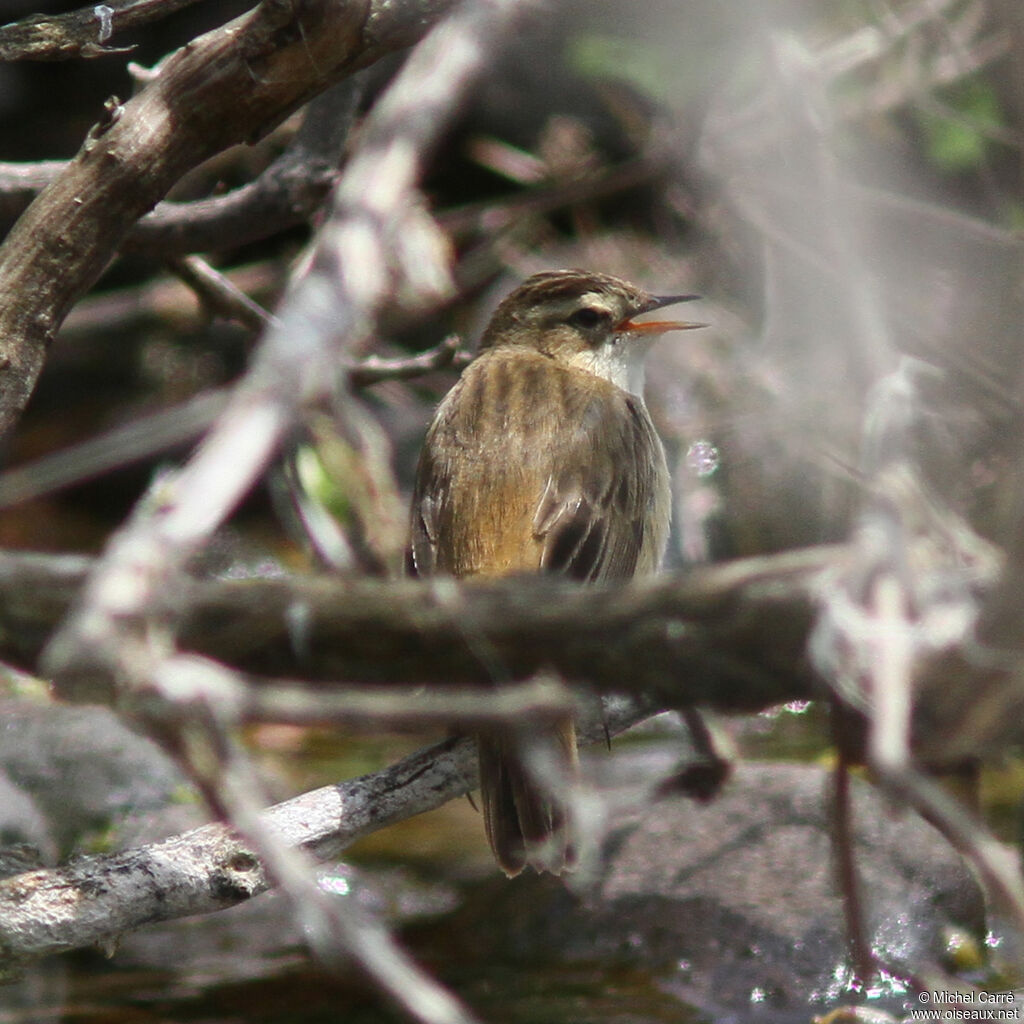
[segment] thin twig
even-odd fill
[[[647,154],[564,182],[539,184],[499,203],[491,200],[468,204],[443,211],[439,218],[442,225],[456,237],[480,234],[490,237],[497,232],[501,232],[531,216],[537,217],[555,212],[570,206],[582,204],[655,182],[669,172],[673,165],[667,154]]]
[[[414,356],[398,358],[367,357],[355,364],[349,371],[349,379],[354,387],[365,387],[391,380],[410,379],[451,366],[460,370],[469,360],[471,354],[460,351],[461,339],[456,335],[450,335],[436,346]]]
[[[202,312],[196,293],[173,275],[153,277],[143,284],[95,292],[78,303],[65,321],[56,345],[55,360],[59,359],[85,335],[106,331],[128,331],[139,325],[147,326],[156,321],[168,325],[199,325],[202,320]],[[223,272],[234,286],[253,298],[272,299],[279,293],[282,283],[282,267],[275,261],[267,260],[230,268]]]
[[[226,407],[230,394],[227,389],[209,389],[180,404],[148,415],[0,474],[0,510],[43,497],[156,456],[198,439],[216,420]],[[450,336],[433,348],[409,357],[386,358],[370,356],[354,364],[348,372],[348,378],[354,388],[365,388],[393,380],[406,380],[449,367],[460,369],[468,362],[469,354],[459,350],[459,338]],[[262,313],[262,308],[219,274],[221,281]]]
[[[20,163],[0,162],[0,229],[13,222],[35,198],[38,194],[61,174],[66,169],[66,161],[40,161],[31,163]]]
[[[194,290],[201,300],[215,313],[228,319],[233,319],[256,333],[271,323],[272,317],[265,309],[248,296],[225,276],[200,257],[193,255],[169,260],[169,267],[181,280]]]
[[[845,709],[833,702],[830,709],[833,738],[837,753],[836,762],[832,770],[833,791],[832,798],[833,827],[832,832],[833,852],[837,866],[838,886],[841,895],[849,945],[853,963],[862,983],[866,986],[877,970],[876,961],[868,937],[861,885],[856,863],[855,838],[850,787],[850,764],[840,725]]]
[[[327,725],[354,730],[368,729],[417,730],[438,727],[470,731],[481,726],[507,725],[528,721],[533,725],[556,720],[577,707],[569,689],[550,676],[540,675],[521,683],[510,683],[494,689],[476,692],[454,686],[379,688],[346,685],[312,689],[306,681],[258,679],[232,671],[207,659],[182,656],[175,660],[179,669],[207,681],[208,689],[232,708],[233,717],[241,723],[270,722],[298,725]]]
[[[181,404],[142,417],[132,422],[0,474],[0,509],[38,498],[95,478],[110,471],[123,468],[196,440],[225,408],[230,393],[224,389],[211,389],[199,393]]]
[[[1017,853],[997,840],[984,825],[966,811],[937,783],[912,766],[872,765],[874,776],[879,785],[892,797],[912,807],[935,826],[946,838],[971,864],[985,885],[993,901],[1020,932],[1024,934],[1024,878]]]

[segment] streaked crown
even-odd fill
[[[572,269],[539,273],[529,278],[503,300],[497,308],[480,343],[481,349],[506,344],[528,345],[543,350],[568,344],[593,346],[618,323],[660,305],[653,295],[621,279],[607,275]]]
[[[698,297],[691,295],[656,296],[621,279],[608,275],[573,269],[539,273],[529,278],[499,304],[482,338],[480,350],[508,346],[527,347],[605,379],[638,395],[643,389],[643,361],[650,344],[665,331],[687,329],[704,325],[680,321],[634,322],[633,318],[663,307]]]

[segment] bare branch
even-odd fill
[[[232,23],[202,36],[163,61],[155,78],[125,105],[112,104],[103,120],[93,128],[78,155],[22,216],[0,249],[0,434],[11,428],[32,391],[48,344],[71,306],[97,278],[138,218],[154,206],[186,171],[231,144],[257,138],[316,93],[426,29],[446,5],[439,0],[426,0],[420,5],[369,0],[306,0],[288,4],[264,3]],[[418,10],[412,25],[399,22],[396,9],[407,16]]]
[[[225,389],[208,389],[178,405],[158,411],[0,474],[0,509],[38,498],[155,456],[197,439],[212,425],[227,406],[230,393]],[[469,354],[459,351],[459,338],[450,336],[433,348],[411,357],[387,358],[369,356],[355,363],[347,373],[352,387],[365,388],[391,380],[405,380],[451,366],[458,370],[469,358]],[[220,280],[218,303],[237,293],[238,298],[229,300],[254,307],[252,318],[263,314],[263,309],[223,275],[217,275]],[[250,316],[240,308],[239,316]],[[202,287],[210,287],[212,282],[207,280]]]
[[[126,238],[121,250],[139,254],[164,257],[178,253],[215,251],[250,243],[305,222],[323,205],[338,178],[345,145],[362,88],[361,76],[356,75],[339,83],[311,101],[297,133],[282,154],[253,181],[225,194],[187,203],[163,202],[139,221]]]
[[[734,710],[759,708],[816,693],[817,680],[804,659],[805,642],[815,613],[822,570],[843,558],[843,549],[821,548],[711,567],[620,587],[586,587],[545,579],[460,583],[450,580],[376,582],[363,580],[308,579],[297,589],[282,581],[246,581],[232,590],[232,580],[201,585],[193,594],[180,640],[186,646],[256,671],[298,671],[306,678],[347,679],[387,686],[396,682],[493,686],[495,682],[527,678],[548,667],[567,680],[608,692],[648,693],[671,705],[701,704]]]
[[[501,202],[490,200],[469,204],[444,211],[439,218],[444,227],[456,237],[478,234],[489,237],[506,230],[528,217],[538,217],[555,212],[568,206],[587,203],[655,182],[668,174],[673,165],[670,155],[662,153],[646,153],[633,159],[585,173],[566,181],[550,182],[526,189]]]
[[[113,470],[126,467],[197,439],[226,407],[229,395],[225,389],[209,389],[176,406],[141,417],[137,420],[0,474],[0,508],[9,507],[95,478]]]
[[[186,709],[187,722],[175,732],[175,750],[211,806],[235,827],[240,838],[257,857],[267,878],[284,896],[312,954],[327,967],[337,967],[350,957],[414,1020],[424,1024],[475,1024],[475,1020],[453,995],[421,970],[401,948],[384,925],[362,907],[341,900],[318,885],[309,855],[282,836],[264,817],[262,787],[243,748],[232,733],[219,688],[223,680],[215,678],[213,691],[193,690],[197,674],[209,676],[209,665],[196,666],[192,659],[167,659],[159,669],[172,687],[184,687],[190,696],[176,704],[173,714]]]
[[[170,267],[181,280],[192,288],[204,303],[214,312],[228,319],[232,319],[255,332],[267,326],[273,320],[269,313],[202,258],[194,255],[170,260]]]
[[[420,730],[430,727],[451,727],[454,722],[461,732],[487,726],[553,722],[575,709],[575,704],[565,686],[544,677],[504,685],[493,691],[473,693],[457,687],[413,687],[388,689],[345,687],[313,692],[303,681],[253,684],[251,677],[241,677],[246,688],[241,714],[244,721],[343,726],[349,730]]]
[[[649,692],[675,707],[693,703],[735,710],[756,709],[816,693],[817,680],[807,664],[805,649],[823,571],[844,562],[845,548],[820,548],[695,570],[681,577],[666,576],[624,587],[588,588],[542,579],[459,584],[451,579],[387,581],[328,577],[193,581],[181,599],[190,608],[180,636],[183,647],[258,674],[296,675],[308,680],[353,681],[381,686],[430,684],[492,687],[496,681],[525,679],[549,667],[568,680],[608,691]],[[4,656],[24,662],[34,660],[46,636],[78,594],[91,562],[87,559],[9,553],[0,558],[0,635]],[[84,652],[75,673],[67,673],[61,692],[70,699],[114,699],[106,671]]]
[[[240,674],[206,658],[182,654],[164,663],[161,673],[172,672],[178,677],[176,687],[202,699],[222,716],[238,723],[273,722],[300,725],[330,725],[349,729],[418,729],[445,727],[465,732],[481,726],[512,725],[526,720],[536,724],[554,720],[577,709],[570,689],[548,674],[477,693],[453,686],[409,687],[358,687],[341,685],[317,689],[300,680],[272,680]]]
[[[1024,934],[1024,880],[1018,855],[1013,850],[997,840],[985,826],[969,813],[935,781],[909,765],[883,764],[872,765],[880,787],[892,797],[907,804],[933,823],[973,866],[983,881],[994,904]]]
[[[81,858],[59,869],[32,871],[0,882],[0,946],[11,961],[30,959],[111,940],[121,933],[149,923],[222,910],[266,890],[269,880],[251,851],[225,825],[211,824],[163,841],[118,854]],[[364,835],[432,809],[476,787],[476,746],[470,739],[454,739],[420,751],[382,771],[303,794],[263,812],[263,821],[288,846],[302,849],[321,861],[337,857],[342,849]],[[620,703],[607,707],[603,718],[611,735],[620,732],[654,712],[654,707]],[[597,724],[582,736],[586,742],[604,742],[604,726]]]
[[[460,340],[457,335],[447,336],[439,345],[413,356],[393,359],[369,356],[355,364],[349,372],[349,379],[354,387],[367,387],[390,380],[408,379],[451,366],[460,369],[470,358],[469,353],[460,352]]]
[[[126,52],[132,48],[107,47],[106,43],[115,34],[167,16],[198,1],[196,0],[110,0],[112,2],[92,5],[60,15],[34,15],[0,27],[0,60],[63,60],[78,57],[95,57]]]
[[[65,161],[40,161],[31,163],[20,163],[0,162],[0,223],[13,222],[45,187],[51,184],[68,167]]]
[[[142,283],[93,293],[76,304],[63,324],[57,344],[62,347],[76,344],[84,336],[100,331],[130,332],[132,328],[153,323],[200,325],[203,319],[203,311],[194,291],[173,275],[161,275]],[[224,272],[232,284],[250,296],[271,299],[279,292],[282,284],[282,270],[278,263],[269,259],[254,263],[232,267]]]
[[[162,258],[182,253],[213,251],[248,244],[307,221],[323,203],[337,179],[339,159],[325,144],[337,119],[313,111],[328,92],[310,104],[308,142],[299,144],[306,135],[304,126],[285,152],[253,181],[223,195],[186,202],[162,201],[132,228],[121,246],[121,251]],[[455,237],[483,236],[491,240],[529,217],[539,217],[569,206],[585,203],[656,181],[667,173],[672,163],[665,155],[646,155],[562,183],[538,185],[497,204],[492,200],[455,207],[438,215],[442,226]],[[0,164],[0,219],[15,219],[41,190],[58,177],[67,164],[54,161],[29,164]]]
[[[345,143],[360,90],[360,76],[353,76],[311,100],[299,129],[282,154],[254,180],[222,195],[186,202],[162,201],[133,226],[120,246],[121,251],[164,259],[182,253],[215,251],[247,244],[303,223],[324,203],[337,179]],[[58,178],[68,165],[56,160],[31,164],[0,164],[0,218],[13,221],[47,185]]]
[[[856,563],[856,548],[826,547],[728,563],[615,588],[585,588],[543,579],[461,584],[453,580],[389,581],[327,577],[193,581],[180,599],[188,608],[179,639],[184,648],[252,673],[255,685],[275,685],[272,676],[295,676],[328,694],[341,680],[383,687],[426,684],[474,687],[527,678],[548,667],[570,682],[603,691],[653,694],[665,706],[705,705],[728,711],[757,710],[792,699],[808,699],[825,691],[809,660],[806,642],[823,606],[833,614],[840,605],[840,579]],[[987,696],[991,671],[978,657],[969,635],[949,634],[940,661],[918,664],[914,680],[915,754],[926,762],[940,764],[1021,741],[1021,716],[1009,712],[1003,688]],[[0,559],[0,655],[21,665],[33,664],[47,636],[79,593],[91,563],[90,559],[8,553]],[[79,675],[69,673],[61,687],[69,699],[116,700],[106,668],[83,655]],[[998,674],[1010,687],[1018,661],[1007,654]],[[966,689],[983,697],[980,711],[962,696]],[[953,733],[954,703],[958,722],[969,719],[966,733]],[[840,695],[850,702],[852,695],[833,679]]]

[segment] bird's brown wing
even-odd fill
[[[526,571],[554,572],[582,580],[628,577],[654,568],[663,548],[669,498],[663,452],[641,402],[600,379],[566,371],[536,352],[495,349],[481,356],[469,367],[441,405],[422,449],[412,507],[411,568],[421,575],[441,573],[494,576]],[[528,863],[557,872],[573,863],[575,846],[565,808],[536,782],[514,733],[498,729],[478,733],[482,807],[489,841],[500,866],[514,876]],[[577,768],[574,720],[569,716],[533,736],[547,739],[571,775]]]
[[[636,398],[617,389],[608,389],[608,393],[584,397],[573,421],[571,434],[567,429],[569,456],[552,467],[534,515],[533,533],[544,542],[540,568],[580,580],[625,579],[654,569],[662,553],[668,508],[663,452],[644,409]]]
[[[493,352],[474,361],[439,409],[421,454],[412,513],[411,560],[417,574],[492,575],[541,570],[580,580],[622,579],[654,570],[663,550],[668,512],[667,476],[662,449],[640,400],[595,377],[565,370],[535,352]]]

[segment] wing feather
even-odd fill
[[[664,452],[641,400],[597,377],[567,371],[536,352],[499,350],[486,352],[469,367],[441,405],[427,437],[419,465],[412,512],[411,562],[418,575],[446,572],[461,576],[543,570],[583,581],[626,578],[655,569],[664,549],[669,502]]]

